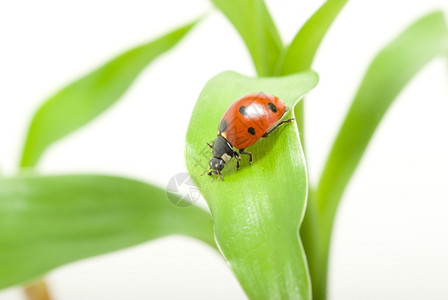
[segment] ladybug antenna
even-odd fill
[[[200,175],[202,176],[207,172],[213,170],[210,168],[208,169],[207,169]]]

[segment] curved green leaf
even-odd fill
[[[283,77],[259,78],[249,78],[233,72],[224,72],[211,79],[204,88],[194,109],[187,133],[186,144],[186,155],[187,167],[193,179],[201,189],[213,215],[215,235],[219,247],[250,299],[310,299],[310,286],[306,261],[298,234],[298,229],[305,210],[307,194],[307,174],[297,128],[295,122],[285,125],[265,139],[259,141],[247,149],[254,154],[254,164],[249,167],[247,158],[243,157],[241,170],[237,171],[235,161],[229,162],[223,172],[226,181],[217,181],[213,176],[199,176],[207,167],[212,154],[206,143],[215,138],[217,126],[225,110],[237,99],[244,95],[255,92],[263,92],[276,95],[291,107],[305,94],[317,84],[318,78],[314,72],[306,72]],[[292,117],[291,109],[285,117]]]
[[[282,75],[286,75],[310,69],[315,55],[327,31],[333,22],[348,0],[327,0],[302,27],[296,35],[291,43],[285,50],[281,58],[278,63],[276,74]]]
[[[118,100],[130,86],[141,71],[153,60],[176,45],[197,22],[196,21],[171,32],[153,41],[132,49],[118,56],[92,72],[65,87],[47,100],[38,110],[34,116],[30,125],[21,160],[21,167],[27,167],[35,165],[48,146],[92,120]]]
[[[198,207],[178,208],[169,202],[164,190],[137,181],[116,177],[92,175],[70,175],[72,176],[19,177],[0,180],[0,289],[34,279],[50,270],[67,263],[131,246],[170,234],[183,234],[197,238],[213,246],[215,245],[212,230],[212,222],[209,214]]]
[[[316,191],[311,195],[301,232],[308,259],[313,286],[313,294],[316,299],[326,299],[327,261],[333,223],[337,208],[344,191],[360,160],[375,130],[395,98],[414,75],[431,60],[438,55],[448,52],[448,30],[442,13],[437,12],[427,15],[414,23],[383,49],[379,53],[372,62],[357,92],[342,126],[334,143],[323,172]]]
[[[279,33],[275,25],[263,0],[211,0],[218,7],[234,26],[244,41],[249,51],[256,69],[259,76],[269,76],[273,74],[280,54],[283,46]]]
[[[392,103],[399,93],[415,74],[434,58],[439,55],[448,53],[448,31],[443,14],[439,11],[421,18],[402,33],[379,53],[372,62],[357,92],[342,126],[335,141],[321,177],[316,194],[321,208],[333,213],[346,186],[361,158],[376,128]]]
[[[281,75],[286,75],[310,69],[316,53],[327,31],[348,0],[327,0],[302,27],[296,35],[290,45],[283,52],[276,68],[276,74]],[[303,134],[303,108],[304,102],[300,102],[295,109],[296,121],[299,127],[300,132]]]

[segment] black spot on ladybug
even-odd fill
[[[246,116],[247,115],[246,108],[245,106],[241,106],[239,109],[239,112],[244,116]]]
[[[275,105],[273,103],[269,102],[268,105],[269,108],[272,112],[277,113],[277,109]]]
[[[218,126],[219,133],[220,133],[224,132],[227,128],[228,124],[227,126],[227,123],[225,119],[223,119],[220,121],[219,128]]]
[[[255,129],[253,127],[249,127],[248,129],[248,133],[252,134],[250,135],[255,135]]]

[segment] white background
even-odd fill
[[[330,266],[330,299],[448,299],[448,233],[448,147],[447,136],[448,90],[445,61],[439,58],[426,67],[400,95],[381,124],[344,197],[336,222]],[[207,0],[123,1],[1,1],[0,9],[0,166],[4,174],[15,173],[24,136],[31,115],[41,102],[57,89],[122,51],[156,36],[212,8]],[[110,173],[128,176],[165,186],[171,176],[184,171],[183,144],[189,117],[197,97],[206,80],[221,71],[231,69],[250,75],[255,74],[248,55],[235,31],[218,12],[208,16],[180,45],[147,68],[119,103],[88,125],[52,147],[43,158],[39,169],[45,173]],[[245,299],[244,294],[225,263],[215,251],[197,241],[183,237],[168,237],[133,248],[71,264],[50,273],[47,278],[56,300],[103,299]],[[317,180],[330,145],[358,84],[369,62],[378,50],[416,18],[436,8],[448,9],[447,0],[388,0],[366,1],[354,0],[349,2],[327,35],[317,56],[314,68],[320,75],[320,84],[308,97],[306,128],[309,167],[313,183]],[[268,4],[285,41],[289,41],[300,26],[323,1],[270,0]],[[14,288],[0,292],[0,300],[24,299],[20,289]]]

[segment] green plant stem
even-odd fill
[[[326,299],[327,287],[327,279],[329,254],[332,230],[332,219],[330,223],[318,208],[316,198],[310,191],[308,198],[308,204],[306,210],[305,216],[300,229],[300,234],[307,258],[312,286],[312,294],[314,300],[322,300]]]

